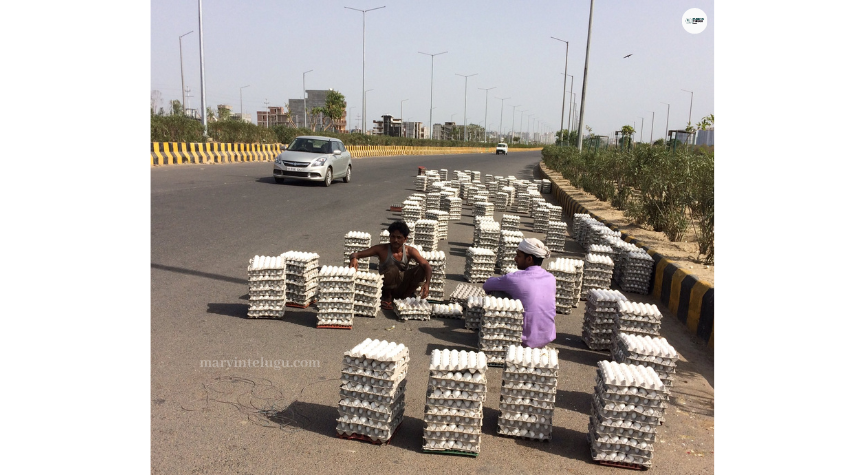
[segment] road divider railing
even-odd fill
[[[267,161],[274,160],[282,151],[284,145],[280,144],[217,143],[151,142],[151,166],[190,164],[204,164]],[[345,146],[353,158],[388,156],[417,155],[478,154],[495,153],[495,147],[433,147],[411,146],[354,146]],[[542,148],[518,148],[511,151],[538,151]]]
[[[710,347],[714,348],[714,286],[699,279],[694,275],[643,243],[622,231],[615,225],[586,209],[571,192],[576,190],[569,181],[541,162],[540,167],[541,176],[552,182],[551,191],[562,207],[564,216],[572,217],[576,213],[587,213],[610,228],[622,232],[622,240],[632,243],[646,250],[655,261],[654,272],[649,291],[653,298],[672,312],[674,316],[686,326],[691,333]]]

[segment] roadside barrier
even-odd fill
[[[655,299],[670,310],[688,329],[710,348],[714,348],[714,287],[706,282],[699,280],[687,270],[682,268],[646,245],[622,231],[622,239],[646,250],[655,260],[654,273],[649,291]],[[619,230],[618,227],[592,213],[580,204],[568,191],[576,189],[558,173],[550,169],[541,162],[539,165],[542,176],[552,182],[552,192],[562,207],[563,216],[572,217],[576,213],[587,213],[614,230]]]

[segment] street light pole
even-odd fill
[[[469,75],[464,75],[457,73],[455,74],[465,78],[464,95],[464,125],[463,134],[464,142],[468,141],[467,140],[467,85],[467,81],[468,77],[472,77],[478,74],[476,73]]]
[[[586,49],[584,73],[582,89],[581,102],[578,128],[578,151],[582,151],[582,135],[584,115],[584,109],[586,92],[588,69],[591,33],[593,14],[593,10],[594,0],[591,0],[590,7],[590,11],[588,27],[587,45]]]
[[[528,142],[533,142],[531,133],[532,127],[532,123],[533,119],[531,118],[536,114],[529,114],[528,117],[527,125],[528,131]]]
[[[504,100],[511,99],[509,98],[500,98],[496,97],[496,99],[498,99],[502,100],[502,102],[500,114],[500,123],[499,138],[503,137],[502,136],[502,132],[503,112],[503,106]]]
[[[369,11],[385,8],[387,6],[383,6],[375,8],[365,10],[361,10],[354,8],[348,7],[344,7],[344,8],[362,12],[363,16],[363,49],[362,84],[362,89],[364,92],[363,99],[363,103],[362,118],[363,116],[362,132],[365,136],[366,115],[365,100],[365,33],[365,13]]]
[[[527,110],[521,110],[521,121],[520,128],[518,133],[518,137],[519,137],[521,141],[520,143],[525,143],[523,142],[522,141],[522,134],[521,136],[522,129],[523,117],[525,112],[527,112]]]
[[[643,143],[643,135],[644,119],[645,118],[641,117],[641,128],[640,143]]]
[[[201,88],[202,97],[201,98],[202,116],[201,120],[204,128],[204,136],[207,136],[207,122],[206,105],[205,82],[205,68],[204,61],[203,38],[203,13],[202,0],[199,0],[199,35],[200,57],[200,66]]]
[[[183,67],[182,46],[182,37],[194,32],[194,30],[179,36],[180,52],[180,58],[182,90],[183,112],[183,116],[186,117],[186,91],[184,77]]]
[[[665,144],[668,136],[669,138],[669,116],[670,104],[668,103],[662,102],[660,103],[668,105],[666,125],[665,140]]]
[[[511,140],[511,144],[513,144],[514,132],[515,112],[517,107],[522,106],[520,105],[514,105],[512,111],[512,121]]]
[[[565,43],[566,45],[566,54],[565,73],[564,71],[565,76],[563,86],[563,98],[561,119],[560,130],[564,130],[564,112],[566,100],[567,76],[568,54],[569,42],[564,40],[559,39],[554,37],[550,37],[552,38]]]
[[[240,103],[241,107],[240,114],[240,120],[242,123],[243,119],[243,112],[242,93],[242,89],[250,86],[248,85],[238,88],[240,89]]]
[[[568,130],[572,130],[572,120],[573,98],[573,91],[574,75],[565,75],[571,77],[571,83],[570,92],[568,95],[569,99],[568,104],[568,115],[569,119],[568,126]]]
[[[352,110],[355,107],[353,106],[351,107],[349,107],[349,113],[347,117],[348,121],[349,133],[351,133],[351,128]]]
[[[404,102],[409,100],[410,99],[405,99],[401,101],[400,118],[402,124],[403,136],[404,138],[406,135],[405,123],[403,120],[403,104]]]
[[[447,51],[443,52],[432,54],[421,52],[418,53],[422,54],[427,55],[431,57],[431,82],[430,117],[429,122],[430,120],[430,127],[433,127],[432,121],[433,99],[433,93],[434,71],[434,58],[435,56],[447,53]]]
[[[691,96],[689,111],[689,117],[688,124],[690,127],[691,123],[691,117],[693,101],[693,91],[690,91],[682,89],[683,91],[688,92],[692,95]],[[691,140],[690,135],[689,137],[689,143]]]
[[[650,144],[654,143],[653,142],[653,134],[654,116],[655,112],[653,110],[652,112],[652,122],[650,136]]]
[[[477,89],[484,90],[485,90],[485,106],[484,137],[484,141],[486,144],[487,140],[487,136],[488,132],[487,123],[488,100],[488,91],[492,89],[495,89],[497,87],[494,87],[490,88],[479,88]]]
[[[314,71],[312,70],[308,70],[310,71],[305,71],[303,74],[303,89],[304,119],[304,128],[307,128],[307,113],[306,100],[307,94],[305,84],[305,75],[310,72]]]

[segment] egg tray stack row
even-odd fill
[[[353,304],[353,312],[354,316],[370,317],[374,318],[377,316],[382,295],[383,275],[376,272],[356,272],[355,277]]]
[[[610,289],[611,287],[614,264],[611,258],[589,253],[584,260],[584,271],[582,285],[582,292],[581,297],[585,298],[590,290],[595,289]]]
[[[357,273],[354,268],[349,267],[323,266],[319,273],[319,289],[317,307],[317,328],[351,328],[353,324],[355,291],[355,278]]]
[[[436,318],[440,318],[461,319],[463,314],[463,308],[460,304],[454,303],[450,303],[446,304],[432,304],[431,317]]]
[[[621,279],[624,262],[627,253],[640,248],[635,245],[613,236],[602,236],[603,244],[612,248],[613,253],[612,258],[614,262],[614,268],[613,281],[618,283]]]
[[[551,181],[547,179],[543,179],[542,181],[541,188],[540,192],[544,194],[550,194],[551,192]]]
[[[501,232],[501,228],[499,223],[489,218],[479,217],[475,221],[475,230],[474,234],[473,247],[484,248],[495,252],[498,251]]]
[[[367,339],[344,354],[336,432],[341,437],[381,443],[389,440],[403,420],[405,405],[405,391],[409,357],[409,350],[404,345],[385,341]]]
[[[582,246],[583,239],[582,237],[584,233],[586,220],[593,219],[589,214],[585,213],[575,213],[572,218],[572,233],[575,240]]]
[[[422,215],[422,211],[421,207],[414,204],[404,204],[402,211],[402,217],[403,221],[407,222],[416,222],[421,219]]]
[[[426,211],[435,210],[439,210],[441,201],[441,193],[437,192],[428,192],[426,196]]]
[[[500,188],[499,192],[504,192],[508,195],[507,204],[508,208],[515,206],[516,196],[515,197],[516,189],[512,186],[508,185]]]
[[[545,242],[545,244],[552,252],[563,252],[565,247],[565,243],[567,231],[567,226],[565,222],[561,221],[549,221]]]
[[[342,264],[346,266],[350,265],[350,254],[356,252],[369,248],[371,245],[371,236],[369,233],[356,231],[351,231],[345,235],[344,260]],[[366,258],[358,259],[358,271],[369,271],[370,257]]]
[[[587,229],[584,241],[585,241],[582,245],[585,249],[594,244],[605,244],[604,236],[610,236],[621,239],[621,232],[613,230],[601,223],[599,224],[590,224]]]
[[[448,223],[450,216],[449,211],[437,210],[430,210],[426,212],[425,218],[429,220],[435,220],[438,222],[437,231],[437,240],[447,240],[448,232]]]
[[[286,291],[285,259],[281,256],[256,256],[249,260],[248,271],[249,299],[248,318],[280,318],[285,314]]]
[[[421,251],[421,256],[426,259],[432,268],[432,273],[429,291],[428,300],[433,301],[442,302],[445,300],[444,295],[444,287],[446,276],[446,255],[444,251]],[[417,293],[421,291],[419,286]]]
[[[449,303],[458,304],[463,308],[466,308],[469,297],[483,297],[486,295],[482,287],[482,286],[465,283],[459,283],[449,297]]]
[[[627,253],[622,266],[622,271],[620,279],[617,283],[624,291],[646,295],[649,291],[654,269],[654,260],[643,248]]]
[[[520,216],[516,215],[507,214],[503,214],[501,221],[501,229],[509,231],[518,231],[520,222]]]
[[[675,349],[663,338],[625,333],[618,333],[612,342],[611,355],[614,361],[624,364],[641,365],[652,368],[664,384],[666,389],[672,388],[675,371],[678,359],[678,355]]]
[[[660,337],[660,331],[662,315],[660,311],[656,305],[626,301],[619,301],[617,307],[614,319],[616,332],[622,332],[637,335],[656,337]]]
[[[467,249],[464,276],[468,282],[474,283],[479,282],[484,282],[493,275],[495,267],[496,256],[496,252],[489,249],[477,247],[471,247]]]
[[[483,316],[484,314],[484,299],[488,297],[484,293],[480,296],[471,296],[467,298],[464,314],[464,325],[466,329],[475,330],[480,330]]]
[[[608,245],[598,244],[590,244],[587,250],[587,253],[595,254],[596,255],[609,257],[612,260],[614,260],[616,254],[612,247]]]
[[[459,221],[462,216],[462,199],[458,197],[448,197],[446,200],[446,207],[442,209],[448,212],[449,220],[454,220]]]
[[[529,213],[531,208],[532,200],[532,195],[530,195],[528,191],[521,191],[521,188],[517,187],[516,206],[516,211],[520,213]]]
[[[494,207],[495,211],[505,211],[508,206],[508,194],[504,192],[500,191],[494,194],[495,198],[494,203]]]
[[[476,217],[483,216],[490,217],[494,217],[495,208],[495,204],[485,201],[475,201],[473,208],[473,215]]]
[[[584,261],[579,259],[557,257],[553,262],[563,263],[574,268],[575,272],[574,285],[574,292],[573,307],[577,307],[581,298],[582,292],[582,283],[584,271]]]
[[[487,382],[486,377],[487,361],[483,352],[472,352],[436,349],[432,353],[430,361],[430,371],[424,416],[423,452],[451,453],[465,455],[478,455],[480,450],[483,415],[483,404],[486,398]]]
[[[522,232],[514,230],[506,230],[502,229],[500,232],[499,242],[497,252],[496,268],[501,269],[514,264],[514,260],[519,243],[523,240],[524,237]]]
[[[423,219],[415,222],[414,238],[414,242],[419,245],[423,246],[423,249],[430,251],[435,251],[437,248],[439,237],[438,224],[437,220]]]
[[[618,301],[627,300],[626,296],[617,290],[605,290],[593,289],[588,291],[588,297],[584,317],[582,339],[591,350],[610,350],[611,342],[615,328],[615,316],[618,309]]]
[[[533,231],[537,233],[542,233],[547,234],[549,227],[549,221],[550,211],[542,202],[536,209],[534,215],[533,227]]]
[[[578,295],[574,294],[577,284],[576,283],[577,276],[576,271],[576,266],[569,262],[557,260],[550,263],[547,267],[547,271],[551,273],[556,279],[556,313],[568,315],[571,313],[571,309],[575,307],[574,302],[578,299]]]
[[[479,335],[479,347],[487,356],[488,364],[499,365],[504,365],[505,359],[507,355],[508,347],[512,345],[521,346],[524,314],[524,309],[521,301],[516,299],[485,297],[483,301],[483,314],[481,318],[481,325]]]
[[[421,192],[425,192],[427,187],[428,177],[425,175],[417,175],[414,180],[415,190]]]
[[[587,214],[575,214],[575,219],[579,220],[578,224],[574,225],[578,227],[578,231],[575,233],[575,237],[582,248],[588,248],[589,229],[593,226],[604,226],[601,222]]]
[[[657,428],[661,423],[666,406],[664,393],[666,388],[653,369],[642,366],[629,365],[601,360],[597,374],[595,390],[587,436],[593,459],[602,463],[625,464],[631,468],[647,468],[651,467]]]
[[[393,303],[395,312],[397,316],[401,321],[414,320],[430,320],[432,309],[432,305],[425,299],[419,299],[411,297],[404,299],[394,299]]]
[[[318,277],[319,255],[316,253],[311,253],[292,251],[281,254],[285,261],[285,295],[286,303],[292,305],[306,307],[312,303],[317,292],[318,288]]]
[[[552,438],[552,422],[554,411],[558,372],[558,351],[552,348],[534,349],[514,345],[509,347],[503,372],[499,407],[500,411],[498,419],[498,433],[502,435],[548,441]]]

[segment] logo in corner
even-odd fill
[[[698,34],[704,31],[707,25],[707,16],[701,9],[693,8],[685,12],[682,18],[682,27],[688,32],[692,34]]]

